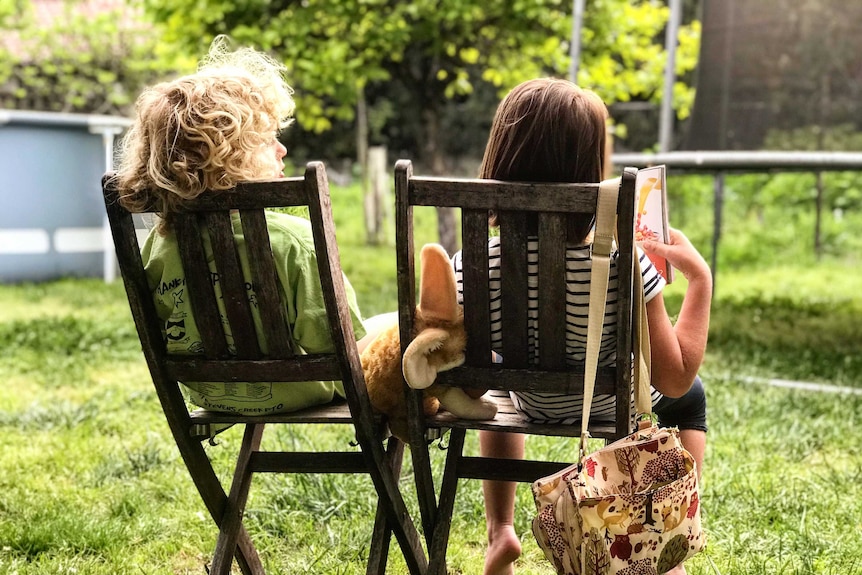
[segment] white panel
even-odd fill
[[[55,232],[53,238],[55,252],[62,253],[103,252],[105,249],[105,236],[104,229],[100,227],[86,228],[58,228]]]
[[[50,237],[46,229],[0,229],[0,254],[43,254],[50,252]]]

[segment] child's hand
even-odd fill
[[[642,242],[642,248],[649,254],[653,254],[666,258],[670,265],[680,271],[689,282],[700,280],[711,282],[711,274],[709,266],[701,255],[682,232],[674,228],[669,228],[669,240],[667,244],[653,240],[646,240]]]

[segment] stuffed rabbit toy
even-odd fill
[[[407,441],[407,410],[404,382],[414,389],[424,390],[424,411],[426,415],[434,415],[440,407],[461,418],[470,419],[494,419],[497,410],[494,402],[482,397],[473,397],[462,389],[434,384],[438,373],[463,364],[466,336],[463,324],[463,312],[457,301],[455,275],[446,251],[438,244],[426,244],[420,252],[420,298],[414,314],[413,338],[402,359],[398,323],[393,324],[379,334],[366,348],[360,356],[371,403],[374,409],[387,416],[390,430],[397,438]]]

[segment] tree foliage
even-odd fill
[[[567,0],[513,0],[505,3],[457,0],[323,0],[283,1],[261,0],[144,0],[147,9],[157,21],[166,23],[169,38],[182,44],[190,53],[202,53],[212,36],[225,32],[239,43],[255,45],[278,54],[289,67],[291,80],[297,87],[298,121],[305,129],[320,132],[328,130],[336,120],[351,120],[360,90],[377,81],[398,84],[411,96],[412,109],[399,112],[422,117],[427,154],[434,153],[439,127],[439,110],[447,101],[468,99],[479,82],[490,83],[503,93],[520,81],[542,75],[565,75],[569,64],[568,51],[571,28],[571,3]],[[579,82],[595,90],[609,102],[633,98],[660,99],[664,64],[663,29],[669,12],[662,1],[593,0],[587,4]],[[691,25],[682,27],[678,71],[684,73],[695,65],[699,27]],[[691,89],[681,84],[675,90],[682,114],[686,114],[691,102]]]
[[[443,111],[448,101],[468,99],[479,83],[489,84],[504,92],[523,80],[543,75],[565,75],[569,65],[568,46],[571,30],[570,0],[513,0],[501,3],[476,0],[246,0],[142,0],[156,21],[167,24],[168,37],[192,52],[203,53],[207,41],[217,34],[228,34],[240,43],[254,45],[278,54],[288,67],[297,89],[297,121],[303,129],[317,133],[330,130],[333,121],[352,119],[357,102],[364,99],[364,90],[373,83],[386,83],[408,97],[400,100],[397,119],[419,118],[412,148],[432,174],[447,171],[443,153]],[[610,101],[639,96],[657,97],[662,81],[663,60],[661,37],[668,9],[656,0],[593,0],[589,5],[583,38],[583,72],[577,79]],[[440,211],[440,242],[450,251],[455,248],[454,220],[450,212]],[[679,61],[684,66],[694,61],[683,57]]]
[[[194,63],[161,46],[157,29],[143,20],[141,11],[130,3],[117,3],[115,8],[100,13],[81,9],[83,3],[69,0],[62,4],[62,12],[53,22],[47,23],[37,20],[34,3],[0,0],[0,22],[7,31],[0,43],[1,60],[0,71],[0,103],[3,107],[47,111],[117,114],[126,114],[141,88],[174,70],[187,69]]]

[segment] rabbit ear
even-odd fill
[[[422,249],[420,255],[421,266],[420,295],[419,307],[424,317],[447,321],[455,321],[458,317],[457,291],[454,271],[447,253],[443,247],[437,244],[425,244]]]
[[[424,389],[432,385],[436,379],[437,368],[429,363],[430,354],[439,349],[449,337],[449,333],[444,329],[431,328],[421,331],[405,350],[402,362],[402,369],[405,380],[412,389]]]

